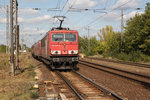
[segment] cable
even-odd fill
[[[57,9],[59,3],[59,5],[60,5],[62,1],[63,0],[58,0],[56,7]],[[53,19],[52,28],[56,22],[55,23],[55,19],[54,21]],[[54,16],[56,16],[56,12],[55,11]],[[59,7],[60,9],[60,6]]]
[[[62,9],[60,13],[59,12],[59,17],[60,15],[64,9],[69,0],[67,0],[65,3],[65,4]]]
[[[128,3],[132,1],[133,0],[130,0],[125,3],[115,8],[104,14],[100,16],[86,25],[84,26],[90,26],[88,25],[92,24],[98,20],[100,19],[98,18],[101,18],[108,14],[109,13],[119,8],[120,8]]]
[[[68,9],[66,13],[63,14],[64,17],[69,11],[69,8],[70,10],[73,6],[74,5],[75,5],[77,0],[75,0],[72,4]]]

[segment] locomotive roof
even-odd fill
[[[78,32],[75,30],[50,30],[52,31],[48,31],[51,32]]]

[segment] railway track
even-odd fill
[[[135,73],[128,71],[120,69],[114,68],[110,66],[103,65],[90,62],[82,60],[80,60],[79,63],[80,64],[90,67],[92,67],[92,68],[100,70],[113,74],[123,77],[136,81],[137,81],[143,84],[144,85],[149,87],[150,85],[150,76],[143,75],[138,73]]]
[[[55,72],[59,75],[57,76],[60,76],[62,80],[66,81],[65,82],[76,95],[79,100],[123,100],[123,98],[122,98],[116,94],[108,90],[96,83],[92,80],[87,78],[79,73],[74,71],[70,72],[57,72],[59,71]]]
[[[85,58],[89,59],[93,60],[91,59],[95,60],[99,60],[109,62],[117,63],[122,64],[131,65],[135,66],[140,67],[150,68],[150,64],[144,64],[140,63],[130,62],[119,61],[107,59],[102,58],[90,57],[85,57]]]

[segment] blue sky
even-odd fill
[[[121,27],[120,22],[121,24],[121,16],[120,18],[122,8],[124,11],[124,23],[131,17],[133,17],[136,13],[140,14],[144,12],[145,6],[147,2],[150,2],[149,0],[18,0],[19,6],[19,16],[20,34],[20,38],[24,38],[25,42],[29,47],[44,36],[46,32],[50,30],[50,28],[55,27],[59,25],[59,23],[55,18],[54,20],[53,16],[64,15],[67,17],[64,22],[63,25],[64,27],[68,27],[73,30],[78,30],[80,36],[88,35],[86,34],[88,33],[87,29],[88,25],[90,28],[90,36],[92,36],[97,35],[97,34],[101,28],[105,27],[107,25],[112,25],[115,31],[120,31]],[[0,44],[6,44],[6,10],[4,6],[9,5],[9,0],[0,0]],[[56,10],[56,7],[58,11],[51,11],[53,7]],[[34,10],[31,8],[40,8],[40,10]],[[141,8],[140,10],[136,10],[136,8]],[[88,9],[87,11],[82,9]],[[98,9],[100,10],[95,10]]]

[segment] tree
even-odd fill
[[[79,35],[79,47],[80,53],[84,53],[87,54],[88,48],[88,38],[86,36],[80,37]]]
[[[79,47],[80,53],[83,53],[87,55],[94,55],[98,53],[98,48],[97,48],[99,44],[97,38],[96,40],[96,36],[90,38],[90,52],[88,52],[88,37],[84,36],[83,37],[79,37]]]
[[[94,55],[98,53],[98,48],[97,47],[99,46],[98,39],[97,41],[96,36],[95,36],[91,38],[90,39],[90,49],[91,47],[90,51],[90,55]]]
[[[101,46],[103,43],[103,48],[105,48],[105,50],[103,52],[111,51],[113,47],[113,45],[115,33],[113,30],[112,26],[108,26],[107,24],[106,28],[102,28],[100,31],[100,33],[98,33],[98,35],[100,39],[101,43],[100,42]]]
[[[144,14],[137,14],[132,18],[131,18],[127,21],[127,25],[125,29],[125,51],[128,53],[132,51],[138,51],[138,50],[146,54],[150,55],[150,10],[149,3],[146,4],[148,5],[144,8],[146,9]]]
[[[5,53],[6,51],[6,46],[4,45],[0,45],[0,51],[1,53]]]
[[[150,11],[150,3],[146,3],[147,6],[145,8],[146,11]]]

